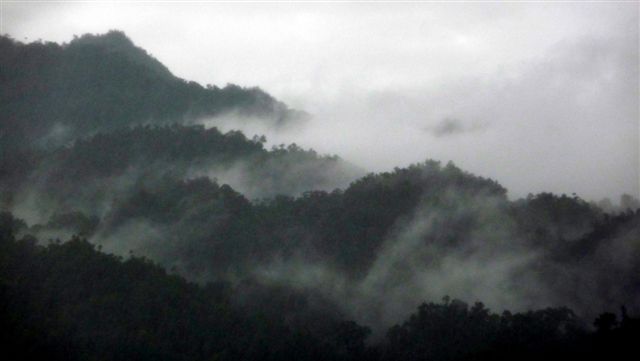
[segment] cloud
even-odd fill
[[[485,128],[487,126],[476,123],[468,124],[461,120],[456,118],[445,118],[433,126],[425,128],[425,130],[431,134],[436,137],[444,137],[453,136],[466,133],[471,133],[479,131]]]

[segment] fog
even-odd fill
[[[633,231],[623,230],[593,254],[568,267],[550,255],[549,251],[531,244],[515,224],[516,220],[506,214],[504,198],[488,195],[464,196],[459,189],[445,189],[440,199],[444,207],[436,207],[425,199],[408,217],[399,219],[374,256],[374,261],[362,277],[354,280],[308,250],[287,259],[276,258],[251,270],[257,279],[266,284],[284,284],[299,290],[320,294],[340,305],[342,311],[360,323],[372,326],[375,335],[408,316],[410,311],[426,300],[438,300],[448,296],[464,300],[481,300],[494,311],[512,310],[518,312],[539,308],[569,305],[580,315],[588,319],[599,312],[612,299],[623,300],[635,310],[640,303],[636,296],[628,294],[624,287],[615,286],[602,293],[603,284],[596,280],[610,279],[612,273],[623,275],[632,271],[638,244],[637,236],[630,235]],[[558,230],[566,241],[575,241],[592,231],[591,227],[572,225],[570,229]],[[471,219],[473,225],[469,230],[460,232],[456,230]],[[611,280],[605,284],[616,285],[620,280]]]
[[[295,142],[323,153],[337,154],[367,170],[382,171],[430,158],[446,161],[451,160],[468,171],[499,180],[514,198],[542,191],[575,194],[588,199],[616,198],[623,193],[640,196],[638,105],[638,3],[629,3],[331,3],[156,3],[84,2],[80,3],[2,2],[2,32],[22,41],[39,39],[66,42],[76,34],[121,29],[138,45],[148,50],[178,76],[205,84],[223,85],[229,81],[245,86],[257,85],[294,108],[305,110],[313,116],[307,123],[292,129],[273,129],[248,122],[238,127],[249,135],[266,134],[270,144]]]
[[[474,200],[463,197],[455,190],[447,190],[442,201],[447,204],[448,211],[424,205],[416,209],[411,217],[397,222],[364,277],[354,281],[332,268],[326,263],[314,261],[311,255],[299,255],[292,260],[276,260],[267,266],[259,267],[255,270],[256,276],[267,282],[281,282],[298,289],[319,291],[341,306],[344,312],[361,323],[369,325],[377,332],[391,326],[399,320],[407,317],[409,312],[425,300],[438,300],[446,296],[467,300],[482,300],[492,309],[500,311],[507,309],[521,311],[537,307],[544,307],[571,300],[554,300],[548,284],[538,278],[533,264],[540,261],[541,253],[524,243],[507,217],[500,210],[502,199],[488,196],[481,196]],[[444,231],[458,222],[469,215],[481,218],[470,234],[460,236],[454,248],[441,240],[448,237]]]

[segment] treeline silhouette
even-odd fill
[[[77,237],[63,243],[54,242],[42,247],[31,237],[15,238],[24,224],[7,212],[0,214],[0,316],[3,321],[0,336],[4,354],[15,360],[39,359],[64,360],[435,360],[508,360],[629,359],[637,349],[634,341],[640,336],[639,320],[630,317],[623,308],[620,322],[613,313],[601,314],[594,323],[597,328],[594,332],[566,308],[550,308],[522,313],[492,313],[479,301],[470,307],[464,302],[446,298],[440,303],[425,303],[405,321],[389,329],[382,339],[368,340],[370,330],[334,312],[307,308],[308,296],[286,289],[264,289],[245,292],[250,286],[215,283],[199,286],[167,272],[149,260],[141,257],[121,257],[105,254],[86,241]],[[268,294],[272,304],[258,306],[250,301],[238,302],[238,298],[255,297],[256,293]]]

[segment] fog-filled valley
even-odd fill
[[[0,288],[3,344],[20,359],[37,358],[91,360],[462,360],[615,359],[632,350],[632,339],[638,336],[640,308],[640,202],[631,194],[611,194],[613,201],[542,192],[515,199],[498,181],[470,173],[447,159],[434,160],[426,153],[420,163],[374,172],[335,154],[322,154],[297,144],[291,137],[315,115],[292,108],[257,87],[203,85],[174,76],[169,69],[118,30],[102,34],[84,34],[67,43],[23,42],[0,36]],[[458,131],[461,125],[450,119],[432,130],[442,135]],[[264,130],[288,142],[276,145],[260,133]]]

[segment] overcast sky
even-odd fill
[[[276,134],[266,129],[244,129],[249,132],[264,132],[275,142],[296,142],[324,153],[335,153],[371,171],[386,170],[431,158],[445,162],[451,160],[468,171],[495,179],[508,188],[513,198],[543,191],[578,195],[589,199],[614,198],[625,192],[639,197],[639,6],[637,2],[561,3],[315,3],[99,2],[6,2],[2,3],[2,32],[22,41],[44,40],[67,42],[76,34],[99,33],[120,28],[136,43],[164,63],[176,76],[206,84],[223,85],[230,82],[245,86],[259,86],[294,108],[304,109],[315,117],[305,128]]]

